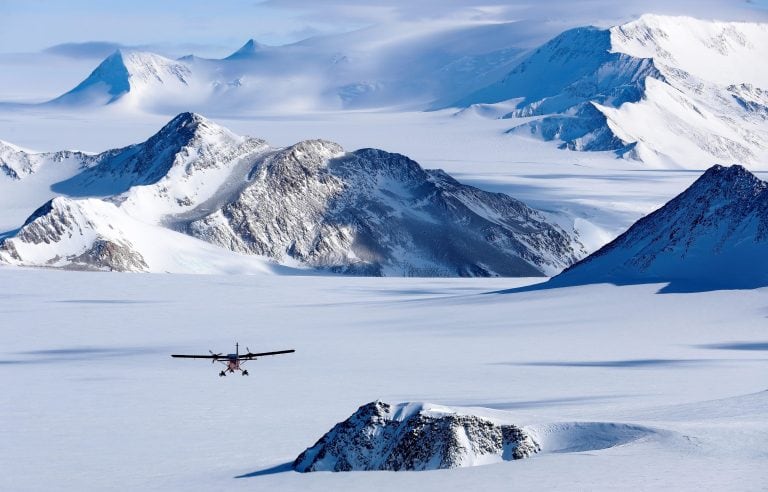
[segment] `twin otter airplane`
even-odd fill
[[[251,353],[247,347],[246,349],[248,352],[244,354],[239,354],[239,344],[236,343],[236,349],[235,353],[226,355],[213,353],[211,350],[209,355],[195,355],[173,354],[170,357],[178,358],[211,359],[212,363],[220,362],[226,366],[219,374],[220,377],[226,376],[227,372],[234,374],[237,371],[241,371],[242,375],[246,376],[250,373],[241,367],[245,361],[256,360],[257,357],[293,353],[295,349],[258,353]]]

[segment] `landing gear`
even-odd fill
[[[220,378],[221,377],[227,376],[226,375],[225,371],[222,370],[219,374]]]
[[[249,374],[247,370],[243,370],[242,372],[242,376],[248,376]]]

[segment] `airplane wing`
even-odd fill
[[[260,353],[250,353],[244,354],[239,357],[241,359],[251,359],[262,356],[268,356],[273,355],[286,354],[295,352],[294,348],[289,350],[284,350],[268,352]]]
[[[171,357],[176,358],[182,358],[205,359],[227,359],[227,356],[221,355],[196,355],[176,354],[172,354]]]

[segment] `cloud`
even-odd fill
[[[101,60],[119,49],[124,50],[149,51],[173,58],[192,53],[207,53],[213,50],[221,52],[230,48],[218,45],[191,43],[127,45],[120,43],[105,41],[88,41],[84,42],[77,42],[63,43],[51,46],[42,50],[42,53],[66,58],[88,60],[96,59]]]
[[[614,24],[634,18],[644,13],[654,13],[674,15],[684,15],[725,20],[756,20],[755,16],[767,20],[765,13],[756,13],[760,7],[768,5],[768,0],[643,0],[627,0],[620,2],[613,0],[456,0],[379,0],[362,4],[356,0],[268,0],[258,4],[259,7],[293,12],[316,22],[354,22],[377,23],[399,20],[422,20],[442,18],[472,18],[502,21],[523,20],[548,23],[556,25]]]
[[[65,43],[54,45],[43,50],[44,53],[70,58],[83,59],[100,59],[105,57],[119,49],[131,49],[132,47],[113,42],[99,41],[89,41],[91,42],[69,43]]]

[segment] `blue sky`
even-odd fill
[[[225,55],[252,37],[268,44],[283,44],[319,34],[346,31],[368,25],[406,19],[420,19],[442,17],[482,17],[498,20],[525,19],[549,25],[553,35],[565,28],[581,24],[606,24],[622,21],[648,11],[706,17],[747,20],[768,20],[768,0],[609,0],[386,0],[370,1],[348,0],[142,0],[120,1],[76,0],[0,0],[0,53],[34,52],[62,43],[78,43],[96,41],[148,48],[178,56],[192,52],[206,56]]]

